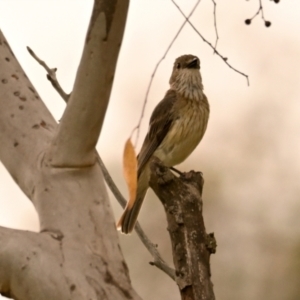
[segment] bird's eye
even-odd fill
[[[181,66],[180,63],[177,63],[176,68],[179,69],[180,69]]]

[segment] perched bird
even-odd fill
[[[183,162],[192,152],[200,142],[206,130],[209,116],[209,104],[207,98],[203,92],[203,86],[200,71],[200,62],[197,56],[191,55],[184,55],[176,58],[170,80],[170,88],[163,99],[155,108],[150,119],[149,129],[144,141],[140,152],[137,158],[138,162],[138,184],[136,197],[133,201],[129,201],[117,225],[118,229],[127,234],[133,230],[146,193],[149,186],[150,172],[150,161],[153,156],[159,158],[166,166],[171,167]]]

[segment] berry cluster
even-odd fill
[[[252,21],[252,19],[246,19],[245,22],[246,25],[250,25]],[[270,27],[271,26],[271,22],[269,21],[264,21],[266,27]],[[278,0],[273,0],[276,1],[280,1]]]
[[[265,20],[263,10],[262,2],[260,0],[260,5],[258,10],[255,15],[251,18],[245,20],[245,24],[248,25],[250,25],[253,19],[261,12],[261,15],[263,20],[266,27],[270,27],[271,26],[271,22],[267,20]],[[279,0],[269,0],[271,1],[275,1],[273,2],[277,4],[281,1]]]

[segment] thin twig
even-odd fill
[[[171,267],[170,268],[162,258],[160,254],[157,249],[157,246],[153,243],[150,240],[144,232],[137,221],[135,228],[137,234],[144,245],[152,256],[154,261],[149,263],[155,266],[164,272],[171,278],[175,281],[175,271]],[[61,96],[67,103],[69,96],[63,90],[57,80],[55,73],[55,69],[50,69],[45,62],[38,58],[36,54],[27,46],[28,51],[32,56],[40,65],[44,67],[48,74],[47,78],[48,78],[52,84],[54,88]],[[111,190],[115,197],[119,203],[123,208],[126,206],[126,201],[117,187],[114,182],[104,164],[101,158],[98,153],[98,161],[104,177],[107,184]],[[51,78],[50,80],[48,76]]]
[[[257,11],[251,19],[250,18],[251,22],[261,11],[261,15],[264,22],[265,21],[264,14],[263,6],[262,4],[262,0],[259,0],[259,7]]]
[[[169,51],[172,46],[180,33],[185,25],[188,21],[187,18],[180,27],[176,34],[167,48],[161,59],[160,59],[156,65],[152,74],[151,75],[150,81],[148,85],[141,113],[138,123],[136,127],[134,127],[133,131],[137,129],[135,145],[136,146],[138,141],[140,130],[141,123],[144,116],[146,104],[147,104],[149,92],[152,85],[153,80],[158,68],[161,63],[165,58]],[[201,0],[198,0],[188,16],[188,18],[190,18],[194,12]]]
[[[127,202],[115,184],[106,167],[100,156],[99,155],[98,160],[99,164],[103,173],[103,175],[107,184],[122,208],[125,208]]]
[[[260,5],[257,11],[253,16],[254,17],[250,18],[251,21],[258,15],[262,8],[262,6]],[[260,3],[261,5],[261,2]]]
[[[259,0],[259,2],[260,8],[259,8],[261,12],[262,19],[265,21],[264,14],[263,5],[262,4],[262,0]]]
[[[238,70],[228,63],[228,58],[225,57],[220,54],[209,41],[206,40],[202,35],[195,27],[190,21],[188,17],[184,14],[180,7],[176,4],[174,0],[171,0],[190,25],[202,39],[205,43],[209,45],[222,60],[224,61],[227,66],[233,70],[246,78],[248,86],[250,85],[249,80],[249,76],[242,72]]]
[[[248,25],[250,25],[253,19],[255,19],[258,14],[261,13],[261,17],[264,22],[264,23],[266,27],[270,27],[271,26],[271,22],[265,19],[264,12],[264,8],[262,2],[262,0],[258,0],[259,4],[258,10],[256,12],[253,16],[254,17],[245,20],[245,23]]]
[[[44,67],[47,72],[47,78],[51,83],[54,88],[59,94],[67,103],[68,100],[70,95],[66,94],[63,90],[58,81],[56,77],[56,74],[57,68],[52,68],[54,69],[49,68],[45,62],[40,59],[39,58],[30,47],[27,47],[27,49],[30,54],[40,65]]]
[[[160,269],[168,275],[174,280],[175,280],[175,271],[167,265],[165,261],[162,258],[160,254],[157,249],[156,245],[150,241],[150,240],[144,232],[141,227],[139,223],[137,222],[135,226],[135,230],[140,239],[148,250],[154,259],[155,260],[149,264],[154,265]],[[123,208],[126,206],[126,202],[127,202],[122,195],[118,188],[115,184],[104,164],[100,156],[98,156],[98,160],[106,182],[112,192],[119,203]]]
[[[217,44],[219,39],[218,31],[217,26],[216,11],[217,5],[215,1],[216,0],[212,0],[214,7],[213,16],[214,14],[214,26],[215,30],[216,38],[214,49],[214,53],[216,53]]]

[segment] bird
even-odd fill
[[[135,199],[128,201],[124,211],[121,217],[117,223],[117,229],[126,234],[131,233],[135,225],[144,199],[149,186],[150,174],[150,163],[152,157],[157,157],[166,167],[173,167],[183,162],[193,151],[202,139],[206,130],[208,122],[210,110],[208,99],[204,93],[204,89],[200,72],[200,61],[198,57],[190,54],[180,56],[175,60],[171,76],[169,81],[170,87],[163,98],[155,108],[150,118],[149,128],[137,158],[138,167],[137,176],[137,191]]]

